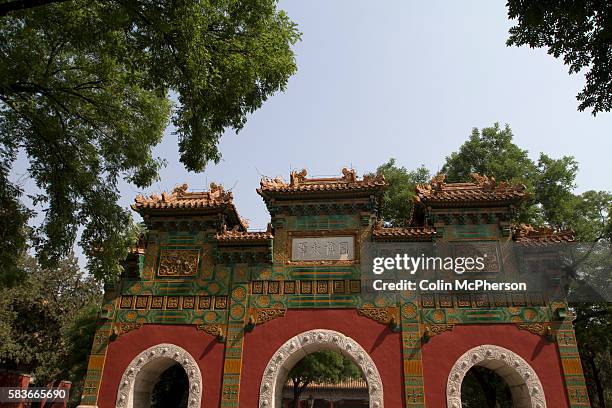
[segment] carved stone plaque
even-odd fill
[[[351,260],[355,260],[354,236],[331,236],[327,237],[294,237],[292,240],[292,248],[291,261],[330,261]]]

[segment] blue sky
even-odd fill
[[[204,189],[213,180],[232,190],[240,214],[250,220],[252,228],[265,228],[269,217],[262,200],[255,192],[261,175],[287,177],[290,169],[307,168],[310,175],[336,175],[345,166],[353,166],[361,176],[392,157],[411,170],[423,164],[434,172],[441,167],[446,156],[457,149],[468,137],[472,128],[508,123],[513,129],[516,143],[536,159],[541,151],[554,157],[574,155],[580,166],[577,191],[611,190],[612,112],[593,117],[589,112],[578,112],[575,96],[583,87],[583,75],[569,76],[565,66],[541,49],[506,47],[507,31],[512,24],[508,21],[504,1],[443,1],[281,0],[280,5],[298,25],[303,34],[302,41],[296,45],[298,73],[290,79],[286,92],[275,95],[251,116],[241,133],[228,132],[221,140],[222,161],[217,165],[211,164],[203,174],[187,173],[179,162],[176,139],[169,128],[164,139],[155,152],[168,161],[159,181],[146,190],[146,194],[172,189],[175,184],[186,182],[194,189]],[[122,185],[122,204],[128,206],[139,192],[134,186]],[[27,192],[34,185],[29,180],[24,186]]]
[[[328,175],[339,174],[343,166],[353,166],[360,174],[372,170],[392,156],[409,169],[423,164],[434,172],[441,167],[446,156],[457,149],[468,137],[473,127],[491,126],[495,121],[512,126],[516,143],[536,158],[541,150],[554,157],[573,154],[579,162],[578,191],[593,189],[611,189],[612,114],[606,113],[593,117],[589,112],[577,112],[575,95],[582,89],[584,78],[580,75],[568,76],[566,66],[543,51],[505,46],[507,32],[511,24],[508,20],[504,1],[362,1],[284,0],[279,4],[299,26],[304,36],[296,48],[298,73],[290,79],[286,92],[274,95],[261,109],[253,114],[239,135],[229,131],[221,140],[222,163],[208,167],[204,174],[188,174],[179,163],[175,139],[169,134],[156,152],[170,161],[160,180],[148,192],[171,189],[177,183],[186,181],[194,188],[203,189],[213,180],[232,189],[240,214],[249,219],[253,228],[264,228],[269,218],[262,201],[255,191],[261,175],[288,177],[289,169],[307,167],[309,174]],[[132,200],[137,190],[126,188],[124,194],[126,204]]]

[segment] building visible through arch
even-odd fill
[[[493,255],[478,274],[465,273],[461,279],[498,279],[520,276],[525,273],[506,252],[511,244],[528,248],[574,239],[569,232],[555,232],[512,224],[513,212],[528,196],[523,185],[512,185],[477,175],[471,183],[446,183],[443,176],[437,176],[428,184],[418,186],[410,226],[392,228],[381,223],[380,210],[387,183],[380,175],[358,178],[354,170],[344,169],[337,178],[307,178],[307,171],[292,172],[289,181],[264,178],[256,192],[263,198],[272,218],[267,231],[249,231],[233,203],[232,194],[214,183],[207,192],[190,192],[185,184],[168,193],[137,198],[132,208],[142,216],[147,228],[127,261],[120,281],[105,288],[105,299],[89,362],[81,406],[105,408],[147,406],[147,399],[156,377],[169,364],[180,363],[189,377],[189,404],[205,408],[256,407],[278,407],[284,379],[294,359],[321,346],[347,354],[361,367],[368,384],[370,407],[456,407],[460,378],[475,363],[493,369],[516,388],[513,395],[519,407],[589,407],[589,403],[567,304],[540,291],[524,293],[416,292],[379,293],[371,290],[371,249],[391,245],[421,245],[459,257],[469,245]],[[504,352],[511,365],[500,364]],[[519,397],[527,387],[529,399]]]
[[[283,387],[287,379],[287,374],[296,363],[308,354],[321,350],[330,350],[338,352],[351,359],[360,369],[365,378],[368,387],[369,403],[370,408],[384,408],[383,384],[378,370],[375,364],[368,354],[357,342],[341,333],[332,330],[318,329],[301,333],[288,340],[276,351],[267,364],[262,376],[259,397],[259,408],[282,408],[282,395]]]

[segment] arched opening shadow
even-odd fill
[[[187,375],[189,386],[187,404],[187,408],[200,408],[202,388],[202,380],[201,373],[196,361],[191,354],[179,346],[168,343],[163,343],[149,348],[136,356],[130,363],[123,374],[117,392],[116,408],[147,408],[151,406],[152,392],[162,373],[174,365],[179,364]]]
[[[349,358],[359,367],[365,378],[368,387],[370,408],[383,408],[383,384],[379,372],[370,356],[357,342],[341,333],[332,330],[318,329],[302,333],[288,340],[276,351],[268,363],[263,374],[260,389],[259,408],[281,408],[282,400],[282,390],[289,371],[295,364],[307,355],[318,350],[326,349],[338,352]]]
[[[512,351],[496,345],[481,345],[465,352],[454,364],[448,377],[446,395],[448,408],[462,408],[461,390],[463,381],[468,371],[475,366],[484,367],[497,373],[509,386],[512,397],[513,408],[546,408],[546,402],[542,385],[534,369],[522,358]]]

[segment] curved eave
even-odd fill
[[[539,237],[537,238],[522,238],[515,241],[516,245],[523,247],[552,247],[562,245],[574,244],[575,242],[574,238],[558,237],[547,237],[543,238]]]
[[[373,241],[378,242],[433,242],[433,236],[414,237],[406,236],[380,236],[374,237],[373,235]]]
[[[374,230],[372,236],[372,240],[379,242],[431,242],[436,233],[435,230],[427,228],[403,228],[399,227],[397,228],[393,228]]]
[[[236,208],[233,203],[218,203],[220,204],[197,207],[165,206],[167,207],[141,206],[134,204],[130,205],[132,209],[144,218],[151,217],[169,217],[174,216],[183,217],[206,216],[213,216],[220,213],[227,215],[230,219],[230,226],[232,227],[238,225],[241,231],[246,231],[246,229],[242,223]]]
[[[245,240],[233,239],[231,240],[217,240],[218,245],[221,247],[228,247],[232,246],[233,247],[237,246],[244,247],[251,247],[255,246],[262,247],[268,247],[271,243],[273,239],[259,240],[253,240],[247,239]]]
[[[441,200],[431,199],[425,199],[421,198],[417,203],[425,207],[440,208],[455,208],[478,207],[504,207],[515,206],[521,203],[526,198],[522,197],[517,198],[496,200],[477,200],[471,199],[467,200],[458,198],[456,199]]]

